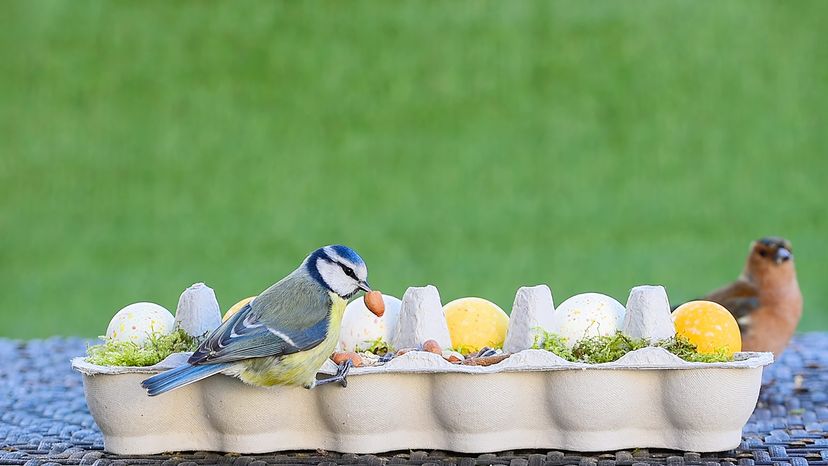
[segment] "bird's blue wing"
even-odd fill
[[[327,294],[304,283],[280,282],[264,292],[210,334],[188,361],[191,364],[210,364],[232,362],[250,358],[286,355],[310,349],[321,343],[327,336],[331,301]]]

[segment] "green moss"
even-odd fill
[[[656,346],[662,347],[684,360],[691,362],[727,362],[733,360],[732,356],[728,355],[725,348],[721,348],[711,354],[705,354],[699,353],[696,346],[686,338],[678,335],[675,337],[658,342]]]
[[[367,349],[363,349],[359,347],[360,346],[355,347],[355,352],[368,352],[380,356],[384,355],[389,352],[393,352],[394,348],[381,337],[376,338]]]
[[[590,337],[578,341],[571,351],[577,360],[593,364],[601,363],[612,362],[617,360],[629,352],[649,346],[649,341],[645,339],[637,339],[627,336],[620,332],[616,332],[614,335]]]
[[[151,334],[142,346],[132,342],[122,342],[106,339],[100,344],[87,347],[87,361],[93,364],[107,366],[150,366],[158,363],[173,353],[193,351],[197,348],[198,344],[197,340],[179,329],[172,333],[167,335],[156,333]]]
[[[532,348],[535,349],[543,349],[553,353],[568,361],[576,361],[576,359],[566,344],[567,339],[556,334],[548,332],[542,331],[538,334],[535,337]]]
[[[629,352],[650,346],[649,340],[632,338],[618,331],[614,335],[590,337],[578,341],[571,350],[567,347],[565,338],[553,333],[543,331],[536,336],[532,348],[547,350],[571,362],[580,362],[592,364],[603,363],[616,361]],[[672,338],[660,341],[655,345],[665,349],[684,360],[691,362],[724,362],[731,361],[732,357],[728,356],[725,349],[721,349],[712,354],[703,354],[698,352],[697,347],[684,337],[677,336]]]

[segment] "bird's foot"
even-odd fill
[[[339,365],[337,372],[334,376],[324,379],[320,380],[316,382],[316,386],[332,383],[338,382],[343,388],[347,386],[347,375],[349,371],[352,366],[351,360],[346,360]]]

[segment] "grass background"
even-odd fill
[[[352,246],[366,259],[374,286],[399,297],[408,285],[436,284],[445,301],[470,294],[487,297],[508,309],[518,286],[548,282],[558,302],[580,291],[602,291],[624,301],[630,286],[646,282],[666,284],[673,302],[693,298],[738,276],[751,239],[774,233],[793,239],[806,308],[801,330],[828,329],[828,246],[828,131],[828,53],[824,34],[828,2],[728,2],[654,1],[600,2],[328,2],[324,3],[78,2],[21,0],[0,4],[0,298],[1,336],[40,337],[55,334],[99,335],[120,306],[146,299],[174,309],[180,291],[197,280],[215,288],[223,309],[289,273],[314,247],[335,242]]]

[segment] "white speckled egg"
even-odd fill
[[[622,326],[625,312],[624,306],[611,297],[597,293],[585,293],[573,296],[561,303],[555,311],[552,320],[552,331],[562,337],[566,338],[566,343],[571,349],[577,341],[585,337],[612,335]]]
[[[139,302],[127,306],[117,312],[108,325],[106,337],[115,341],[132,342],[142,346],[150,333],[159,333],[165,335],[171,333],[174,327],[174,316],[165,308],[157,304],[146,302]]]
[[[401,302],[398,298],[382,294],[385,307],[385,311],[382,317],[378,317],[367,308],[362,297],[358,298],[347,305],[343,316],[338,347],[341,351],[354,351],[358,348],[365,351],[380,337],[389,345],[399,321]]]

